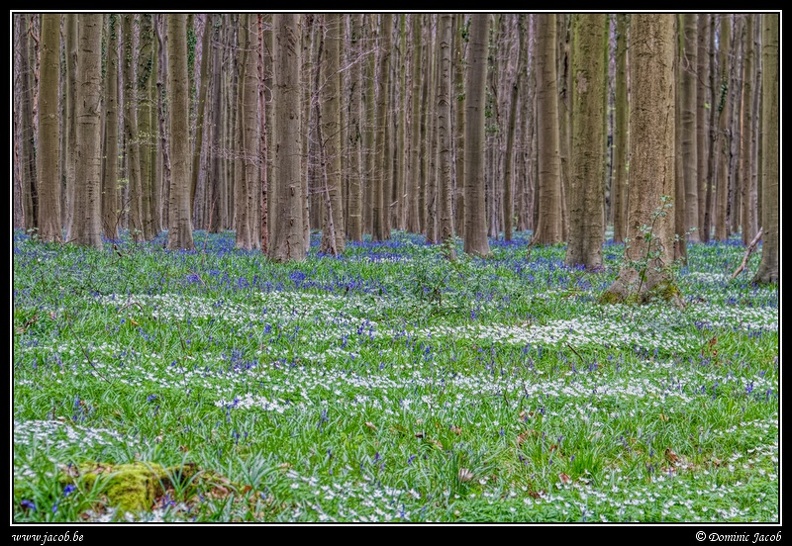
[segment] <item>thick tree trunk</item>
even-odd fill
[[[273,15],[275,66],[274,89],[275,120],[274,133],[276,137],[274,149],[275,155],[273,186],[278,186],[272,219],[273,231],[270,241],[269,257],[276,261],[302,260],[306,257],[303,224],[304,204],[301,177],[301,123],[302,110],[300,102],[300,40],[299,15],[292,13],[278,13]]]
[[[167,15],[168,80],[169,112],[170,131],[172,135],[189,135],[189,87],[187,53],[187,28],[186,15],[180,13]],[[183,249],[190,250],[194,249],[192,230],[192,208],[190,202],[191,175],[190,146],[189,138],[172,138],[171,145],[172,173],[170,193],[168,247],[172,250]]]
[[[61,201],[60,148],[58,95],[60,84],[60,22],[62,17],[58,14],[46,13],[41,15],[41,72],[39,102],[38,145],[37,164],[39,201],[38,212],[38,221],[39,235],[44,242],[62,242]]]
[[[539,14],[537,22],[538,27],[537,82],[537,126],[539,133],[537,137],[538,175],[539,200],[538,207],[538,219],[533,241],[538,244],[556,244],[562,242],[560,146],[556,61],[556,14]]]
[[[607,18],[605,14],[576,14],[573,19],[572,88],[572,153],[569,204],[570,230],[565,263],[570,266],[582,266],[590,270],[602,268],[602,245],[604,238],[604,135],[605,120],[604,112],[606,84]]]
[[[470,40],[468,46],[466,83],[465,88],[466,108],[465,145],[465,226],[464,251],[469,254],[485,257],[490,255],[485,214],[484,189],[485,93],[485,87],[487,67],[487,48],[489,25],[489,14],[475,13],[471,15]]]
[[[763,235],[762,256],[759,268],[753,280],[756,284],[776,284],[780,281],[779,272],[780,261],[779,248],[779,74],[780,51],[779,42],[779,14],[762,14],[762,131],[761,136],[762,158],[762,223]]]
[[[75,160],[75,175],[76,185],[74,222],[71,243],[102,249],[101,230],[101,106],[102,102],[101,75],[101,43],[103,14],[81,14],[78,34],[79,52],[76,103],[77,126]]]
[[[675,14],[637,14],[632,16],[630,34],[632,106],[630,112],[630,185],[628,231],[629,243],[626,247],[623,264],[618,277],[602,296],[603,302],[630,302],[641,303],[661,298],[680,306],[683,302],[671,276],[670,269],[673,258],[673,216],[669,208],[673,202],[675,177],[674,150],[675,131],[674,74],[675,48],[674,44]]]

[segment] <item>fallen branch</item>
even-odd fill
[[[758,243],[762,236],[763,228],[760,228],[753,240],[749,244],[745,252],[742,262],[739,267],[735,270],[730,279],[731,280],[735,279],[745,268],[748,260],[751,254],[755,249]]]

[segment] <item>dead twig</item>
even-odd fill
[[[746,250],[741,264],[734,272],[729,280],[734,280],[745,268],[747,264],[749,258],[751,254],[755,249],[758,243],[762,236],[763,232],[763,228],[760,228],[753,240],[751,241]]]

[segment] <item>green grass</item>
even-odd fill
[[[485,260],[464,257],[451,264],[419,237],[398,232],[389,242],[350,244],[342,259],[319,256],[315,246],[303,264],[273,264],[257,253],[233,250],[233,235],[196,233],[197,252],[168,252],[161,239],[140,246],[127,240],[104,251],[43,244],[16,232],[13,245],[14,521],[191,521],[634,522],[777,522],[779,518],[779,313],[777,288],[751,286],[748,273],[729,281],[744,252],[737,242],[689,246],[689,265],[676,273],[687,307],[599,305],[596,300],[617,275],[623,246],[605,244],[605,269],[594,274],[563,266],[564,247],[535,248],[525,260],[526,233],[511,244],[492,241],[493,257]],[[124,514],[116,493],[126,468],[151,468],[145,511]]]

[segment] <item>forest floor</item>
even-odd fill
[[[689,245],[689,264],[675,271],[687,307],[600,305],[596,301],[618,272],[624,245],[604,245],[605,267],[595,274],[564,266],[563,246],[525,250],[530,233],[519,233],[511,243],[491,241],[493,256],[485,260],[463,256],[453,263],[421,237],[396,232],[390,242],[349,244],[342,258],[317,255],[318,234],[306,262],[283,264],[270,263],[259,253],[234,250],[233,232],[213,236],[197,231],[195,252],[167,252],[163,237],[142,245],[125,240],[102,251],[40,243],[17,231],[13,241],[13,516],[14,522],[153,521],[236,522],[779,522],[779,295],[777,287],[755,287],[750,281],[762,250],[753,255],[744,274],[730,280],[745,251],[738,241]]]

